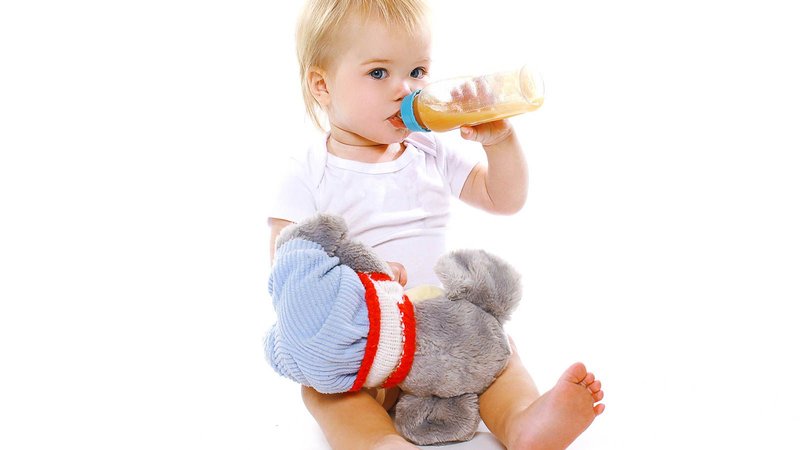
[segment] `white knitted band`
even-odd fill
[[[380,310],[380,336],[374,361],[365,381],[365,387],[380,387],[398,366],[402,355],[405,338],[401,312],[398,305],[405,301],[402,285],[394,281],[380,281],[370,280],[373,284],[379,300]]]

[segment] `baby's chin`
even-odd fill
[[[401,142],[408,137],[411,133],[410,129],[404,128],[398,128],[390,124],[389,127],[390,131],[387,135],[387,142],[382,142],[380,143],[388,144],[397,143]]]
[[[411,131],[407,129],[400,129],[392,127],[389,129],[374,133],[366,133],[362,135],[363,138],[376,144],[387,145],[400,143],[406,139],[411,133]]]
[[[410,135],[411,131],[405,128],[397,128],[388,124],[387,126],[369,130],[353,128],[348,128],[340,126],[332,126],[329,132],[336,139],[341,142],[348,142],[352,145],[387,145],[400,143]]]
[[[403,141],[411,134],[410,130],[405,129],[399,132],[398,133],[397,137],[382,143],[388,144],[392,144],[399,143]]]

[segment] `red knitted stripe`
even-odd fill
[[[360,390],[365,382],[374,360],[377,351],[380,334],[380,321],[381,317],[377,294],[374,286],[368,274],[357,272],[358,276],[365,288],[366,292],[365,296],[368,312],[369,323],[370,323],[365,351],[359,371],[350,392],[354,392]]]
[[[375,281],[391,281],[391,277],[387,274],[380,272],[372,272],[368,274],[370,278]]]
[[[403,322],[404,336],[403,350],[400,362],[393,372],[383,384],[383,388],[391,388],[403,381],[408,374],[412,366],[416,347],[415,343],[416,337],[416,327],[413,303],[404,295],[403,302],[398,304]]]

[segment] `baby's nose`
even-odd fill
[[[404,80],[399,83],[400,85],[397,91],[397,99],[400,100],[415,90],[415,86],[412,81],[408,80]]]

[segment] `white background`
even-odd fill
[[[300,101],[293,42],[296,3],[278,8],[274,2],[161,0],[129,2],[5,1],[0,11],[0,448],[322,448],[322,438],[300,403],[297,385],[273,375],[263,356],[261,340],[273,317],[266,289],[268,269],[267,203],[275,164],[284,153],[312,138]],[[532,182],[526,209],[514,217],[493,217],[458,206],[454,214],[452,247],[483,247],[512,261],[524,274],[525,299],[508,328],[537,384],[546,391],[569,363],[582,359],[604,381],[608,410],[573,447],[599,449],[798,448],[798,302],[800,298],[800,87],[798,14],[779,1],[436,1],[434,78],[488,72],[533,59],[539,66],[547,86],[545,107],[513,121],[525,145]]]

